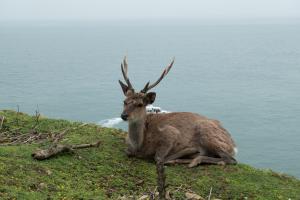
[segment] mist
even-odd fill
[[[201,0],[191,0],[187,1],[175,0],[163,0],[165,1],[153,0],[149,1],[131,0],[124,1],[118,0],[103,1],[93,0],[86,1],[82,0],[26,0],[22,1],[14,0],[0,0],[0,21],[54,20],[142,20],[161,20],[184,19],[193,20],[248,20],[271,19],[283,19],[287,20],[300,18],[300,3],[296,0],[249,0],[245,1],[235,0],[228,0],[224,1],[216,0],[207,1]]]

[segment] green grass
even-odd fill
[[[78,150],[73,154],[63,154],[44,161],[35,161],[30,154],[38,148],[46,148],[49,142],[45,142],[38,144],[26,144],[10,146],[0,146],[0,199],[67,199],[116,199],[122,196],[130,196],[139,197],[154,191],[156,186],[156,171],[154,162],[132,158],[127,158],[124,152],[125,147],[124,140],[125,133],[119,130],[100,127],[94,124],[89,124],[74,130],[70,131],[61,142],[73,144],[91,143],[101,139],[102,143],[99,148],[91,148]],[[184,199],[185,191],[191,191],[203,197],[207,197],[212,187],[212,198],[227,199],[259,199],[263,200],[284,199],[300,199],[300,181],[295,178],[268,170],[259,170],[244,164],[239,164],[234,166],[219,166],[205,165],[190,169],[183,165],[171,166],[166,167],[168,189],[171,193],[172,197],[176,199]],[[30,132],[35,123],[35,118],[26,114],[0,110],[0,116],[5,116],[6,119],[0,132],[0,140],[3,132],[17,129],[20,135]],[[68,127],[76,127],[82,123],[78,122],[71,122],[64,120],[47,119],[43,117],[36,128],[38,132],[47,133],[60,131]]]

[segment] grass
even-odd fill
[[[124,140],[125,133],[120,130],[104,128],[91,123],[75,130],[70,131],[61,142],[73,144],[91,143],[101,139],[102,143],[99,148],[91,148],[78,150],[72,154],[66,153],[44,161],[35,161],[30,154],[38,148],[46,148],[49,144],[48,140],[40,143],[16,145],[0,145],[0,199],[19,199],[23,200],[46,199],[117,199],[123,196],[125,200],[131,196],[136,199],[144,194],[149,194],[156,189],[156,170],[153,162],[134,158],[127,158],[124,152],[125,147]],[[190,169],[183,165],[171,166],[166,167],[168,189],[174,199],[185,199],[185,192],[190,191],[207,198],[212,187],[211,199],[217,198],[222,199],[259,199],[263,200],[284,199],[300,199],[300,181],[295,178],[268,170],[259,170],[244,164],[240,164],[233,166],[219,166],[205,165]],[[20,134],[25,134],[31,131],[36,122],[36,118],[23,113],[17,113],[13,111],[3,110],[0,115],[6,117],[0,132],[0,142],[4,132],[10,132]],[[68,127],[77,127],[82,123],[63,120],[48,119],[42,116],[35,129],[41,133],[58,132]]]

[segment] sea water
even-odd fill
[[[126,123],[119,118],[124,97],[118,82],[122,78],[120,64],[125,54],[128,58],[129,76],[134,87],[139,91],[147,81],[154,82],[175,55],[175,64],[167,76],[154,90],[157,94],[154,105],[169,111],[185,111],[194,112],[220,120],[235,140],[239,149],[237,160],[261,168],[268,168],[300,177],[300,35],[300,24],[212,24],[190,23],[161,23],[87,22],[65,22],[53,23],[35,22],[18,23],[0,22],[0,109],[16,109],[18,104],[21,111],[33,114],[37,108],[44,116],[99,123],[105,126],[127,129]]]

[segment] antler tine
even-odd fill
[[[141,91],[142,93],[146,93],[148,91],[153,88],[160,83],[160,82],[168,73],[172,67],[175,60],[175,59],[174,57],[172,61],[169,65],[169,66],[166,67],[161,75],[157,81],[149,86],[150,82],[149,81]]]
[[[129,88],[129,89],[133,89],[132,85],[131,84],[127,74],[128,68],[127,60],[125,59],[127,59],[126,56],[125,56],[123,60],[123,63],[121,63],[121,68],[124,79],[127,84]]]

